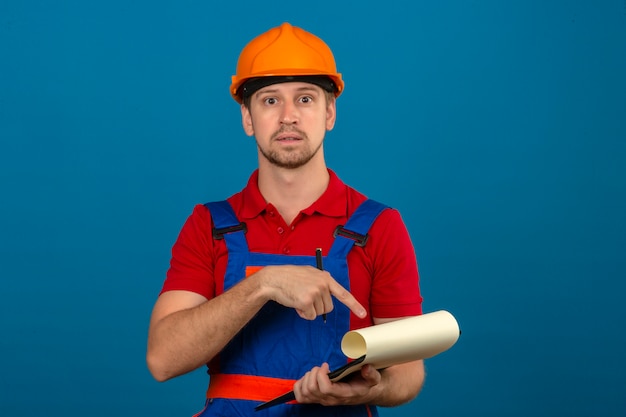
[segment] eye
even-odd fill
[[[311,96],[302,96],[300,99],[301,102],[305,104],[310,103],[314,100],[313,99]]]
[[[268,97],[264,99],[263,102],[268,105],[273,105],[277,103],[277,99],[273,97]]]

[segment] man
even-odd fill
[[[337,98],[345,87],[330,49],[319,37],[285,23],[253,39],[241,53],[230,92],[240,105],[244,132],[256,140],[259,164],[245,188],[225,201],[197,206],[186,222],[172,250],[172,260],[163,289],[155,305],[149,329],[147,361],[154,378],[162,382],[207,364],[210,376],[206,407],[198,416],[227,415],[252,415],[257,405],[292,390],[296,400],[260,411],[255,415],[284,415],[377,416],[376,406],[396,406],[416,397],[425,378],[422,360],[377,370],[368,365],[346,380],[331,383],[328,373],[348,362],[340,349],[341,338],[347,331],[422,313],[416,259],[410,238],[398,212],[382,206],[342,183],[335,173],[326,167],[323,149],[324,134],[335,126]],[[315,258],[319,247],[323,255]]]

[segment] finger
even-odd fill
[[[303,397],[313,402],[319,402],[320,398],[324,392],[324,386],[327,393],[330,387],[331,381],[328,379],[329,367],[328,363],[324,363],[319,367],[315,367],[305,374],[306,375],[302,378],[301,391]]]
[[[378,370],[371,365],[367,363],[361,370],[361,375],[365,381],[369,386],[374,386],[381,382],[382,376]]]
[[[305,383],[309,375],[308,371],[302,378],[294,383],[293,389],[296,399],[297,403],[304,403],[308,402],[306,396],[306,394]]]
[[[347,306],[356,316],[360,318],[364,318],[367,314],[366,310],[356,299],[353,295],[338,283],[333,280],[329,285],[330,293],[336,297],[338,301]]]
[[[321,366],[316,374],[315,373],[316,379],[316,384],[320,392],[328,392],[332,384],[328,376],[330,369],[328,363],[324,362]]]
[[[324,313],[325,313],[325,307],[326,303],[325,300],[326,296],[325,298],[323,295],[321,297],[317,297],[315,298],[313,303],[316,316],[316,317]]]
[[[294,384],[294,393],[298,402],[303,403],[315,402],[317,389],[316,374],[320,368],[314,366],[310,371],[306,372],[304,376]]]
[[[316,319],[318,315],[316,313],[315,308],[310,308],[306,310],[298,309],[296,309],[297,314],[302,318],[306,320],[312,320]]]
[[[322,302],[323,308],[322,312],[323,314],[330,313],[333,309],[334,307],[331,294],[330,292],[325,292],[322,296]]]

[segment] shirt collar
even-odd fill
[[[307,215],[311,215],[316,212],[331,217],[339,217],[346,216],[346,205],[347,187],[332,170],[328,169],[330,177],[328,186],[324,193],[310,206],[301,212]],[[265,200],[258,187],[258,169],[253,172],[248,181],[247,186],[242,190],[243,205],[241,213],[243,219],[250,219],[259,215],[265,211],[269,205]]]
[[[347,194],[346,190],[346,186],[332,170],[328,169],[330,176],[329,185],[323,194],[310,206],[302,211],[304,214],[311,215],[317,212],[323,215],[331,217],[339,217],[346,216],[346,198]]]

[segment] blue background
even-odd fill
[[[410,404],[381,412],[385,416],[623,416],[626,412],[626,309],[623,302],[626,264],[626,1],[546,1],[332,2],[75,1],[0,1],[0,416],[62,415],[67,416],[189,416],[201,408],[207,378],[201,370],[160,385],[150,378],[144,360],[148,318],[168,266],[170,248],[194,204],[225,197],[241,189],[256,164],[255,144],[240,128],[239,110],[227,91],[240,49],[254,36],[286,20],[319,35],[332,47],[347,88],[338,103],[338,124],[326,139],[327,163],[347,182],[371,197],[399,208],[412,235],[420,266],[425,311],[448,309],[458,318],[464,333],[453,349],[427,361],[428,377],[421,396]]]

